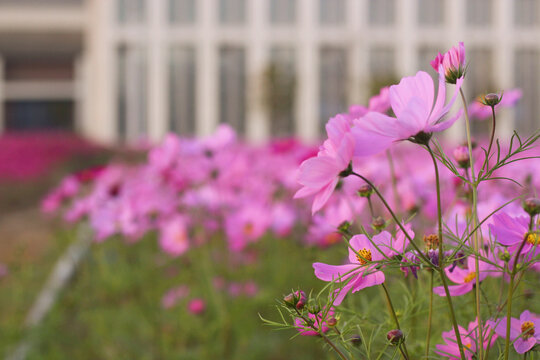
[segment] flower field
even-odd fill
[[[44,197],[40,208],[46,215],[59,217],[66,225],[62,238],[71,240],[84,225],[92,229],[93,245],[46,319],[27,334],[33,344],[27,358],[35,359],[415,359],[540,359],[539,257],[540,169],[539,133],[502,136],[496,130],[498,112],[520,100],[521,90],[482,95],[474,104],[466,103],[467,68],[465,47],[462,43],[431,61],[436,80],[423,70],[381,90],[366,106],[357,105],[327,121],[325,141],[319,146],[305,144],[295,139],[279,139],[256,145],[243,142],[228,125],[222,125],[208,138],[190,139],[171,134],[136,161],[116,161],[71,173]],[[471,135],[471,121],[490,121],[490,133]],[[443,136],[450,127],[463,127],[466,138],[451,142]],[[20,337],[16,330],[8,339],[10,343]]]

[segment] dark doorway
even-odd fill
[[[72,100],[19,100],[17,101],[7,101],[5,104],[5,118],[6,130],[11,131],[40,130],[73,130],[74,124],[74,105]]]

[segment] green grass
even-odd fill
[[[273,304],[295,285],[307,289],[323,285],[312,275],[311,264],[317,254],[313,249],[307,250],[290,240],[264,239],[253,247],[252,252],[257,255],[255,262],[247,265],[238,264],[234,257],[225,250],[222,241],[215,239],[211,243],[191,251],[185,256],[174,260],[161,253],[152,235],[135,244],[127,244],[118,239],[111,239],[102,244],[94,244],[57,304],[41,326],[31,334],[35,344],[28,359],[315,359],[334,358],[312,337],[298,337],[291,341],[294,331],[277,331],[264,325],[258,315],[275,319],[277,314]],[[161,308],[160,299],[168,289],[179,284],[188,284],[191,289],[190,297],[203,297],[207,302],[207,309],[204,314],[197,316],[186,311],[187,299],[179,302],[176,307],[166,310]],[[253,298],[242,296],[233,299],[226,292],[214,290],[210,280],[218,274],[229,281],[255,280],[259,286],[259,293]],[[337,261],[335,251],[329,254]]]

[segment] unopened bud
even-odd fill
[[[357,347],[361,346],[362,342],[362,337],[356,333],[349,338],[349,340],[352,344],[352,345]]]
[[[494,93],[489,93],[488,95],[487,93],[481,101],[484,105],[488,106],[492,106],[492,107],[496,105],[501,101],[502,97],[499,97],[499,95]]]
[[[300,310],[305,306],[306,302],[306,296],[304,292],[299,290],[299,291],[294,292],[287,295],[283,298],[284,303],[288,306],[292,308],[296,308]]]
[[[540,213],[540,199],[536,198],[527,198],[523,203],[523,208],[530,216],[534,216]]]
[[[349,230],[351,225],[350,222],[346,221],[345,221],[341,223],[338,228],[339,231],[344,233],[348,233]]]
[[[372,195],[374,191],[372,187],[368,184],[364,184],[359,188],[357,192],[359,196],[364,197],[368,197]]]
[[[470,165],[470,158],[468,148],[465,146],[461,146],[454,149],[453,154],[454,158],[457,162],[459,166],[460,167],[465,169],[469,167]]]
[[[383,230],[386,226],[386,222],[382,217],[378,217],[373,220],[371,225],[373,229],[379,231]]]
[[[499,256],[499,259],[505,262],[506,262],[510,261],[511,257],[511,256],[507,250],[505,248],[504,252],[499,253],[498,258]]]
[[[302,291],[300,291],[296,293],[298,294],[299,293],[297,302],[296,303],[296,307],[298,310],[302,310],[304,307],[307,301],[305,293]]]
[[[396,329],[389,331],[387,334],[387,338],[390,343],[394,345],[396,345],[400,344],[403,340],[404,339],[404,335],[402,331],[398,329]]]
[[[338,321],[335,317],[328,318],[326,322],[329,327],[333,327],[337,325]]]

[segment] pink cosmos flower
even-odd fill
[[[426,143],[433,132],[438,132],[448,129],[461,115],[461,111],[449,118],[442,120],[449,111],[455,100],[464,79],[458,79],[453,96],[445,106],[446,90],[443,75],[439,72],[439,88],[437,97],[435,101],[434,85],[432,79],[426,72],[420,71],[414,76],[403,78],[398,85],[390,86],[390,101],[392,109],[396,117],[392,117],[376,112],[370,112],[362,118],[354,121],[354,125],[351,130],[356,142],[355,155],[366,153],[373,154],[388,148],[394,141],[409,140],[419,143]]]
[[[479,334],[478,323],[477,319],[470,323],[466,329],[458,325],[461,340],[464,346],[466,360],[470,360],[474,359],[477,351],[477,339]],[[446,344],[437,344],[435,352],[439,355],[443,356],[451,360],[460,360],[460,353],[454,330],[442,333],[442,337]],[[492,326],[486,323],[483,329],[483,348],[486,349],[492,347],[498,335],[493,335],[490,342],[490,335],[493,330]]]
[[[513,341],[514,347],[517,353],[522,354],[532,349],[536,344],[540,344],[540,317],[537,315],[532,313],[528,310],[526,310],[521,314],[519,319],[511,318],[510,339]],[[490,325],[495,328],[495,332],[502,338],[506,338],[507,317],[504,317],[495,321],[489,321]]]
[[[475,259],[472,255],[467,258],[467,268],[463,269],[459,267],[450,266],[444,269],[449,280],[459,285],[453,285],[448,287],[451,296],[459,296],[471,291],[476,283],[476,268]],[[481,281],[485,279],[490,273],[494,271],[494,267],[491,265],[482,261],[479,261],[479,280]],[[433,292],[440,296],[446,296],[443,286],[433,287]]]
[[[433,68],[439,73],[442,67],[444,74],[447,82],[455,84],[457,79],[462,79],[465,73],[466,64],[465,63],[465,48],[463,42],[459,42],[457,47],[452,47],[449,51],[444,54],[438,53],[434,60],[430,63]]]
[[[324,143],[317,156],[306,160],[300,166],[298,181],[303,187],[294,195],[294,198],[300,198],[315,195],[314,201],[312,207],[313,214],[322,208],[326,203],[330,197],[339,181],[341,173],[347,170],[352,159],[354,147],[354,140],[350,132],[350,123],[344,116],[338,115],[330,120],[326,126],[328,138]]]
[[[188,250],[190,245],[188,237],[187,228],[185,220],[182,216],[176,216],[161,224],[160,231],[159,244],[164,251],[174,256],[178,256],[184,253]]]
[[[199,298],[195,298],[195,299],[190,300],[188,304],[188,310],[191,314],[195,315],[199,315],[203,313],[205,311],[206,307],[206,303],[203,299]]]
[[[334,316],[334,309],[333,307],[328,310],[325,319],[322,318],[324,314],[324,310],[315,315],[310,313],[308,315],[309,319],[314,322],[314,327],[321,330],[324,333],[329,332],[329,327],[326,321]],[[308,326],[303,319],[299,318],[295,318],[295,326],[302,336],[318,336],[319,332],[315,331],[312,327]]]
[[[502,94],[501,93],[502,99],[495,107],[496,114],[500,108],[505,108],[514,106],[522,97],[522,90],[517,88],[506,91]],[[469,112],[469,116],[478,120],[484,120],[492,116],[492,112],[491,107],[483,104],[477,98],[477,101],[474,101],[470,106],[468,110]]]
[[[525,241],[521,254],[528,254],[533,257],[540,254],[540,235],[536,232],[529,232],[528,227],[529,221],[527,217],[521,216],[512,217],[505,213],[499,213],[493,216],[493,223],[489,225],[490,230],[497,242],[509,248],[509,251],[513,252],[517,251],[521,244]]]
[[[163,308],[166,309],[172,308],[181,299],[185,297],[189,294],[189,287],[186,285],[181,285],[170,289],[166,292],[162,298],[161,303]]]
[[[399,230],[394,240],[389,232],[384,231],[372,237],[371,241],[363,234],[353,236],[350,241],[349,254],[349,263],[344,265],[330,265],[322,263],[314,263],[313,266],[316,277],[324,281],[333,281],[339,284],[345,284],[341,288],[336,290],[336,296],[334,301],[334,305],[340,305],[349,291],[356,292],[364,288],[382,284],[385,280],[384,273],[376,268],[375,262],[403,253],[405,249],[408,245],[408,241],[403,233]],[[410,230],[410,226],[406,226],[406,229],[411,236],[415,234]]]

